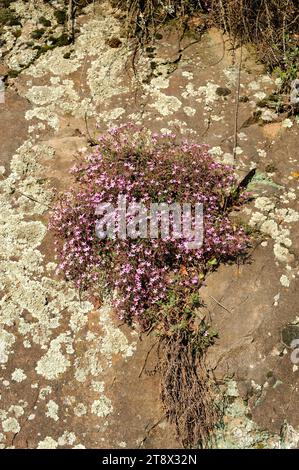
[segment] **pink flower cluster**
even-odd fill
[[[216,162],[208,152],[208,146],[185,141],[178,143],[174,135],[152,134],[145,129],[136,128],[132,123],[108,130],[105,135],[100,136],[95,150],[72,169],[76,182],[71,190],[61,197],[51,217],[50,228],[54,231],[56,248],[60,261],[59,268],[68,280],[73,280],[80,289],[94,288],[99,278],[104,277],[109,287],[115,294],[115,305],[120,317],[129,322],[135,319],[145,326],[149,310],[158,306],[166,297],[174,276],[184,272],[182,282],[197,289],[209,265],[235,258],[246,250],[248,239],[242,228],[236,226],[230,221],[226,201],[237,186],[232,167]],[[190,250],[182,239],[177,239],[170,234],[168,240],[145,238],[130,239],[98,239],[95,232],[96,208],[100,202],[117,204],[119,195],[125,195],[128,202],[143,202],[146,206],[154,202],[204,204],[204,238],[202,248]],[[246,196],[241,194],[234,202],[235,206],[241,203]]]

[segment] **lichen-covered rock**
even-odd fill
[[[136,76],[132,70],[132,48],[122,33],[122,22],[114,16],[112,7],[104,1],[93,11],[93,5],[88,6],[77,19],[75,43],[62,45],[59,40],[64,33],[64,26],[55,14],[54,4],[61,11],[63,2],[24,1],[18,0],[11,3],[20,24],[4,24],[1,39],[3,54],[0,73],[6,76],[5,103],[0,103],[6,113],[1,131],[0,202],[0,309],[0,380],[1,384],[0,447],[60,448],[117,447],[178,447],[173,429],[163,420],[148,433],[148,423],[154,425],[161,417],[157,377],[140,373],[146,355],[154,340],[147,336],[139,343],[138,335],[117,324],[108,302],[100,307],[98,300],[90,297],[80,298],[76,290],[57,276],[52,240],[47,230],[47,216],[58,190],[71,184],[67,171],[86,149],[100,128],[130,120],[167,133],[172,132],[210,144],[213,157],[233,165],[241,180],[251,167],[258,168],[249,186],[256,200],[243,211],[250,230],[258,229],[262,235],[261,245],[253,246],[252,264],[226,267],[210,276],[202,294],[220,338],[209,352],[207,362],[221,380],[234,375],[222,400],[225,410],[222,426],[216,430],[215,447],[290,448],[297,447],[299,418],[294,397],[298,372],[291,361],[288,347],[290,337],[286,330],[296,317],[298,272],[298,164],[296,157],[299,127],[295,119],[287,118],[284,124],[270,121],[279,119],[276,112],[259,107],[260,101],[279,89],[281,83],[262,73],[245,49],[246,67],[241,69],[238,132],[235,137],[235,115],[239,69],[229,51],[221,51],[222,35],[212,28],[197,44],[185,37],[179,47],[189,46],[179,53],[177,32],[167,28],[153,50],[136,59]],[[286,347],[280,343],[281,331],[285,332]],[[43,33],[32,38],[32,32],[42,29]],[[11,119],[10,109],[14,111],[15,123]]]

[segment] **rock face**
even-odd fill
[[[159,378],[150,374],[140,374],[145,357],[155,338],[149,336],[140,340],[137,333],[122,327],[108,305],[99,305],[97,299],[87,297],[80,299],[75,289],[57,276],[51,236],[47,231],[48,214],[57,191],[67,189],[72,182],[68,173],[78,155],[86,151],[92,138],[109,126],[130,120],[164,132],[175,131],[179,136],[210,144],[212,154],[218,159],[234,165],[241,179],[253,167],[258,168],[250,186],[255,200],[236,216],[246,219],[251,230],[258,229],[262,235],[253,245],[250,259],[244,264],[225,266],[209,276],[201,293],[206,305],[205,312],[218,332],[219,339],[208,352],[207,363],[219,382],[225,408],[224,426],[212,444],[217,447],[296,447],[299,440],[299,416],[296,404],[298,369],[291,356],[290,339],[296,339],[299,318],[297,309],[298,257],[298,176],[297,148],[299,125],[295,118],[280,119],[274,110],[261,106],[261,101],[279,88],[279,83],[265,73],[245,50],[239,68],[240,53],[230,54],[228,40],[215,30],[210,30],[197,44],[185,37],[182,43],[176,31],[166,30],[153,48],[142,54],[135,65],[137,76],[132,71],[132,49],[122,35],[120,14],[111,8],[108,3],[87,7],[77,19],[75,43],[53,47],[37,55],[28,43],[36,26],[35,11],[54,24],[54,14],[50,5],[35,1],[24,8],[24,1],[12,2],[22,25],[21,35],[16,37],[12,34],[19,26],[4,26],[5,49],[3,69],[18,70],[18,76],[8,78],[4,104],[0,104],[3,120],[1,125],[0,236],[1,265],[0,366],[1,405],[0,444],[1,448],[92,448],[123,447],[174,448],[179,446],[159,404]],[[58,23],[55,27],[55,37],[63,34],[63,27]],[[154,367],[155,356],[146,367]],[[42,37],[34,39],[42,44]]]

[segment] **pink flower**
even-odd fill
[[[215,162],[208,152],[209,147],[186,141],[179,143],[174,135],[154,133],[149,139],[147,131],[128,124],[110,129],[105,135],[100,136],[92,154],[82,157],[82,161],[71,170],[76,180],[72,189],[62,197],[53,212],[49,225],[55,236],[55,249],[60,261],[58,269],[80,289],[96,288],[96,284],[103,274],[111,290],[118,292],[114,304],[121,318],[129,320],[134,316],[143,326],[147,320],[146,312],[150,308],[160,310],[158,302],[166,299],[169,289],[175,282],[170,275],[180,276],[183,266],[187,273],[180,280],[181,284],[197,290],[200,283],[199,274],[209,267],[208,261],[215,258],[217,263],[233,258],[243,253],[249,241],[243,230],[235,229],[224,209],[223,202],[226,195],[230,195],[237,182],[231,167]],[[128,203],[142,201],[147,207],[152,202],[188,202],[192,204],[199,202],[204,203],[204,239],[202,247],[196,250],[190,250],[186,239],[175,239],[172,233],[166,240],[156,239],[98,239],[95,232],[96,206],[103,201],[117,205],[118,195],[125,195]],[[244,192],[234,204],[241,204],[247,199]],[[138,132],[138,141],[134,135]]]

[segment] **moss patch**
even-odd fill
[[[40,29],[35,30],[31,33],[31,37],[34,39],[39,39],[44,35],[45,31],[46,30],[42,28]]]
[[[54,12],[54,15],[58,24],[64,24],[66,20],[66,16],[67,16],[65,11],[61,10],[59,10]]]
[[[52,22],[44,17],[40,17],[39,20],[39,24],[40,22],[43,26],[48,27],[50,27],[52,23],[50,23]]]
[[[16,16],[17,15],[13,12],[8,8],[0,8],[0,25],[5,25],[9,26],[20,25],[20,19]]]

